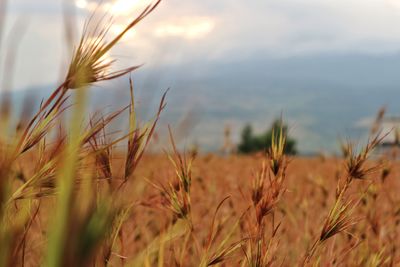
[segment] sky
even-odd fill
[[[374,108],[390,100],[390,93],[397,83],[397,63],[392,62],[393,58],[399,59],[400,44],[400,0],[258,0],[246,1],[224,0],[164,0],[156,10],[121,41],[107,56],[118,60],[116,67],[144,64],[142,73],[162,73],[169,78],[160,82],[162,87],[205,86],[209,89],[198,89],[199,98],[207,98],[207,90],[226,92],[222,87],[227,84],[235,91],[235,84],[243,91],[246,83],[254,88],[262,88],[265,83],[270,88],[260,89],[265,91],[274,86],[294,88],[286,94],[291,95],[295,89],[326,84],[328,89],[318,88],[334,95],[351,88],[356,96],[363,96],[362,90],[369,90],[376,94],[380,89],[388,98],[372,104]],[[14,90],[24,90],[28,88],[53,85],[63,78],[72,48],[66,44],[62,11],[63,3],[67,2],[67,14],[75,14],[75,33],[77,38],[85,21],[97,6],[96,1],[84,0],[69,1],[55,0],[9,0],[1,47],[1,80],[4,87]],[[114,25],[111,29],[109,39],[117,33],[151,1],[129,0],[103,1],[102,10],[113,16]],[[300,136],[310,135],[305,125],[309,126],[317,115],[303,111],[295,124]],[[297,101],[289,97],[280,99],[283,105],[278,105],[268,120],[280,112],[297,113],[285,107]],[[253,102],[240,104],[239,108],[245,112],[254,107]],[[313,97],[314,91],[305,98],[298,98],[304,103],[301,110],[307,110],[307,100]],[[354,125],[358,123],[373,114],[364,114],[354,119]],[[370,85],[381,85],[383,80],[386,88],[362,89]],[[229,100],[229,92],[218,96]],[[10,72],[10,60],[14,63]],[[5,87],[4,80],[9,80]],[[188,89],[191,94],[196,92]]]
[[[244,1],[222,0],[183,1],[177,0],[164,0],[156,11],[130,34],[110,53],[124,64],[144,63],[149,64],[181,64],[200,61],[225,62],[236,63],[260,57],[291,57],[301,55],[324,53],[357,53],[377,55],[398,52],[400,45],[400,2],[396,0],[262,0]],[[10,0],[8,7],[8,18],[4,29],[3,56],[7,53],[7,44],[15,32],[15,24],[19,22],[25,28],[19,43],[18,59],[15,67],[18,78],[13,81],[15,90],[30,86],[51,83],[58,79],[62,72],[62,62],[67,60],[67,49],[64,44],[64,32],[61,0]],[[108,2],[106,8],[113,14],[116,24],[110,33],[115,33],[119,30],[145,6],[148,0],[120,0]],[[81,28],[85,20],[95,4],[88,0],[78,0],[69,2],[77,8],[77,29]]]

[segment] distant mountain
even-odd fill
[[[299,140],[300,152],[307,153],[323,150],[331,152],[337,151],[337,142],[339,137],[348,137],[357,139],[365,137],[367,129],[358,127],[360,121],[373,116],[382,105],[387,105],[392,113],[400,113],[400,106],[397,102],[400,98],[400,54],[371,56],[351,54],[336,54],[334,55],[310,55],[301,57],[279,58],[254,57],[242,62],[194,62],[190,64],[153,67],[145,67],[133,74],[140,113],[144,118],[149,118],[154,113],[162,93],[169,87],[171,88],[167,98],[168,105],[162,119],[161,129],[165,129],[168,123],[180,129],[180,139],[185,138],[187,145],[196,141],[205,151],[216,151],[222,143],[224,124],[229,123],[234,130],[233,139],[238,142],[241,129],[245,123],[252,123],[258,131],[268,128],[273,119],[282,115],[289,122],[292,135]],[[100,84],[91,90],[91,109],[106,108],[110,110],[129,104],[129,85],[126,77],[116,81]],[[35,92],[42,97],[49,94],[51,86],[45,86],[15,92],[14,97],[20,104],[24,92]]]

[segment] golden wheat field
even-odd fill
[[[262,220],[262,233],[258,232],[257,209],[254,204],[255,182],[266,159],[265,155],[223,157],[210,154],[196,157],[191,167],[190,210],[185,216],[177,216],[177,210],[171,207],[171,200],[163,190],[167,190],[170,182],[176,189],[178,203],[183,198],[175,167],[166,155],[149,155],[144,157],[135,174],[122,190],[115,189],[121,183],[117,181],[109,182],[106,178],[96,181],[95,195],[105,191],[118,190],[118,196],[113,196],[113,202],[120,199],[131,207],[119,229],[105,266],[199,266],[205,260],[204,266],[360,266],[395,266],[399,265],[398,236],[400,219],[399,208],[399,170],[394,162],[385,161],[385,168],[375,170],[362,180],[353,181],[345,197],[353,201],[349,207],[349,212],[343,215],[344,225],[338,225],[338,231],[321,243],[307,263],[303,262],[313,243],[320,238],[322,229],[337,200],[337,184],[346,174],[346,160],[334,158],[307,158],[295,157],[288,159],[282,195],[268,203],[270,209]],[[46,246],[44,242],[45,230],[57,207],[53,199],[46,197],[32,203],[35,216],[30,222],[24,240],[24,249],[15,255],[14,264],[21,264],[21,259],[25,259],[25,266],[40,266]],[[123,163],[117,155],[112,171],[115,177],[123,177]],[[92,259],[92,264],[101,265],[107,251],[103,250]],[[73,237],[74,233],[78,218],[71,218],[67,236]],[[266,177],[264,193],[268,194],[270,172]],[[87,197],[94,197],[88,194],[82,196],[82,202]],[[72,260],[75,256],[71,255],[64,260]],[[378,163],[373,161],[366,164],[370,166]],[[79,234],[74,242],[81,242]],[[20,206],[18,200],[14,206]]]
[[[275,266],[293,266],[302,265],[303,258],[314,241],[319,238],[327,216],[334,204],[337,182],[345,173],[345,161],[341,159],[306,158],[296,157],[290,159],[284,184],[285,192],[273,208],[273,212],[265,217],[265,239],[260,252],[264,259],[259,263],[255,262],[251,238],[256,238],[253,227],[257,216],[252,203],[252,194],[254,194],[254,180],[262,167],[263,155],[222,157],[210,155],[197,158],[193,164],[191,208],[193,225],[193,240],[189,241],[189,245],[180,262],[176,252],[183,241],[178,239],[165,244],[165,265],[170,266],[197,266],[202,256],[211,231],[214,231],[215,238],[210,245],[209,254],[214,256],[222,254],[220,244],[229,236],[229,241],[223,246],[228,247],[241,241],[240,247],[230,255],[222,256],[220,266]],[[398,234],[400,221],[398,188],[399,184],[399,171],[397,167],[392,167],[387,178],[384,170],[378,170],[370,175],[363,181],[355,181],[347,196],[355,202],[352,213],[352,225],[339,234],[326,241],[316,253],[309,265],[330,266],[396,266],[400,264],[398,251],[399,241]],[[147,187],[143,208],[147,213],[144,219],[149,236],[157,235],[173,218],[163,209],[159,199],[159,194],[151,185]],[[145,158],[138,172],[142,176],[163,184],[167,178],[174,175],[174,170],[164,156]],[[142,224],[142,213],[139,207],[131,221]],[[144,237],[140,242],[148,243],[153,239]],[[226,199],[217,213],[217,204]],[[211,226],[215,215],[215,225]],[[276,233],[272,233],[276,227]],[[129,230],[125,233],[129,236]],[[136,247],[133,242],[132,248]]]

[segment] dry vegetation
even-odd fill
[[[396,266],[400,264],[399,241],[398,235],[400,219],[399,172],[395,161],[385,157],[370,159],[371,154],[382,139],[373,136],[361,149],[349,144],[343,146],[344,158],[289,158],[283,153],[286,142],[282,129],[275,129],[271,148],[266,153],[252,156],[232,156],[224,158],[213,155],[197,156],[193,153],[178,152],[170,128],[170,151],[162,155],[149,155],[145,154],[161,113],[166,106],[166,94],[161,100],[153,120],[141,126],[136,119],[133,83],[127,84],[132,94],[129,106],[108,115],[96,114],[85,117],[85,89],[93,83],[118,77],[133,71],[136,67],[114,72],[108,71],[112,63],[103,61],[103,56],[134,26],[155,9],[158,1],[150,6],[121,33],[110,42],[105,42],[108,26],[91,28],[87,25],[72,58],[65,80],[41,105],[36,114],[31,119],[22,118],[17,128],[9,121],[10,110],[2,108],[1,130],[0,168],[0,266],[234,266]],[[129,113],[129,133],[117,137],[110,135],[109,123],[124,112]],[[70,112],[69,123],[63,123],[62,114]],[[114,149],[119,144],[126,146],[123,150]],[[3,101],[2,107],[9,105]]]

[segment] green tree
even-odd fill
[[[252,153],[250,152],[254,151],[254,140],[252,126],[249,124],[248,124],[243,128],[241,136],[241,142],[238,147],[238,151],[242,153]]]
[[[260,151],[265,151],[271,147],[273,133],[274,129],[277,131],[281,128],[283,133],[287,138],[285,150],[286,154],[297,154],[296,144],[296,140],[288,136],[288,129],[287,125],[283,124],[280,119],[274,121],[269,129],[265,132],[259,135],[255,135],[252,128],[250,124],[248,124],[243,128],[241,136],[241,141],[238,147],[238,151],[245,154],[252,153]]]

